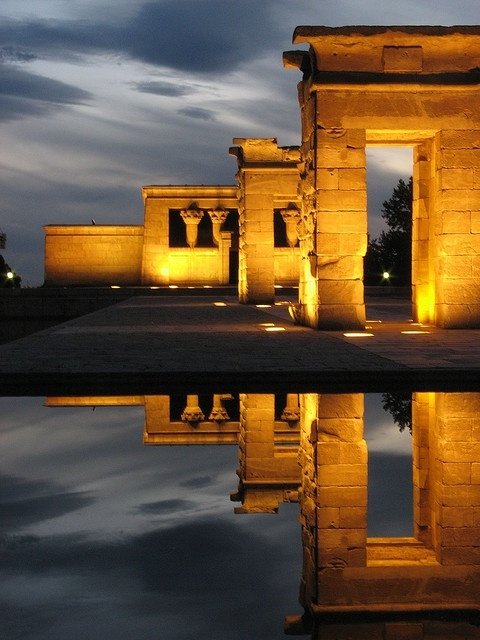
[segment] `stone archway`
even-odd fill
[[[284,66],[299,68],[304,74],[298,88],[302,126],[300,189],[303,201],[301,242],[302,264],[297,314],[300,322],[316,328],[333,329],[362,328],[365,323],[363,280],[363,259],[367,243],[366,174],[365,148],[367,144],[406,144],[414,146],[414,195],[412,268],[413,306],[416,319],[447,328],[480,327],[480,118],[480,27],[297,27],[292,42],[310,44],[309,52],[285,52]]]

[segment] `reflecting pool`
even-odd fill
[[[474,614],[478,604],[480,505],[480,394],[415,394],[406,400],[389,394],[215,394],[200,396],[179,393],[167,396],[0,398],[1,475],[0,494],[2,533],[0,605],[2,612],[2,639],[42,640],[116,638],[183,640],[212,638],[280,640],[286,631],[317,639],[356,640],[479,637]]]

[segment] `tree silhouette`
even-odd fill
[[[392,195],[389,199],[383,202],[381,216],[390,228],[386,231],[382,231],[379,237],[369,241],[365,261],[365,282],[370,285],[390,283],[401,286],[407,286],[411,284],[411,254],[412,232],[412,176],[407,183],[401,178],[393,190]],[[389,274],[388,279],[384,277],[385,272]]]
[[[382,393],[382,405],[383,409],[391,414],[395,423],[399,428],[400,432],[403,432],[407,427],[411,434],[412,432],[412,397],[411,393]]]

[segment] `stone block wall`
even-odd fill
[[[143,241],[143,225],[92,225],[74,225],[49,225],[45,227],[45,285],[52,286],[85,285],[136,285],[140,282]]]
[[[437,245],[436,270],[437,289],[436,296],[436,324],[445,328],[476,327],[480,325],[480,129],[473,130],[445,130],[436,134],[435,141],[436,196],[438,212],[438,221],[435,228]]]
[[[334,592],[323,588],[325,578],[329,577],[330,573],[350,567],[365,567],[366,561],[367,531],[366,527],[367,491],[367,449],[363,434],[363,394],[322,395],[312,394],[302,394],[300,461],[302,470],[301,507],[302,543],[304,551],[304,560],[300,596],[301,603],[308,609],[312,605],[334,603],[336,596]]]
[[[239,479],[239,494],[233,497],[236,501],[241,500],[242,506],[234,509],[236,513],[276,513],[281,503],[285,501],[297,501],[300,473],[297,461],[298,445],[293,445],[287,449],[283,447],[281,453],[276,450],[275,441],[275,432],[278,425],[275,420],[275,396],[271,394],[249,394],[240,394],[239,464],[237,472]]]
[[[438,393],[436,397],[435,442],[434,465],[433,471],[435,500],[434,509],[435,516],[434,547],[439,562],[443,565],[480,565],[480,393]]]
[[[297,200],[298,178],[298,147],[279,147],[275,138],[235,138],[230,153],[237,158],[238,168],[237,176],[238,188],[239,223],[239,270],[238,281],[239,301],[245,303],[272,303],[274,298],[275,270],[274,223],[274,209],[286,206],[292,201]]]
[[[332,329],[363,328],[365,321],[363,275],[363,258],[366,252],[367,240],[366,178],[365,131],[323,127],[323,112],[318,108],[316,94],[300,91],[302,122],[302,169],[300,189],[303,197],[303,228],[300,232],[303,263],[300,281],[299,312],[303,323],[316,328]]]

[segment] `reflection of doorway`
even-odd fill
[[[407,194],[410,190],[409,180],[413,173],[412,146],[378,146],[367,146],[367,187],[368,231],[369,246],[365,260],[364,278],[367,319],[377,319],[385,322],[406,321],[412,318],[411,301],[411,241],[412,213],[408,217],[407,226],[403,227],[405,203],[409,199]],[[386,201],[399,210],[390,226],[382,213]],[[408,204],[411,212],[411,200]]]
[[[403,411],[406,404],[403,394],[365,394],[365,438],[367,442],[369,463],[368,476],[368,513],[367,536],[372,537],[387,537],[413,536],[413,478],[412,455],[412,437],[408,427],[396,422],[392,414],[392,402]],[[390,407],[390,413],[385,409]]]

